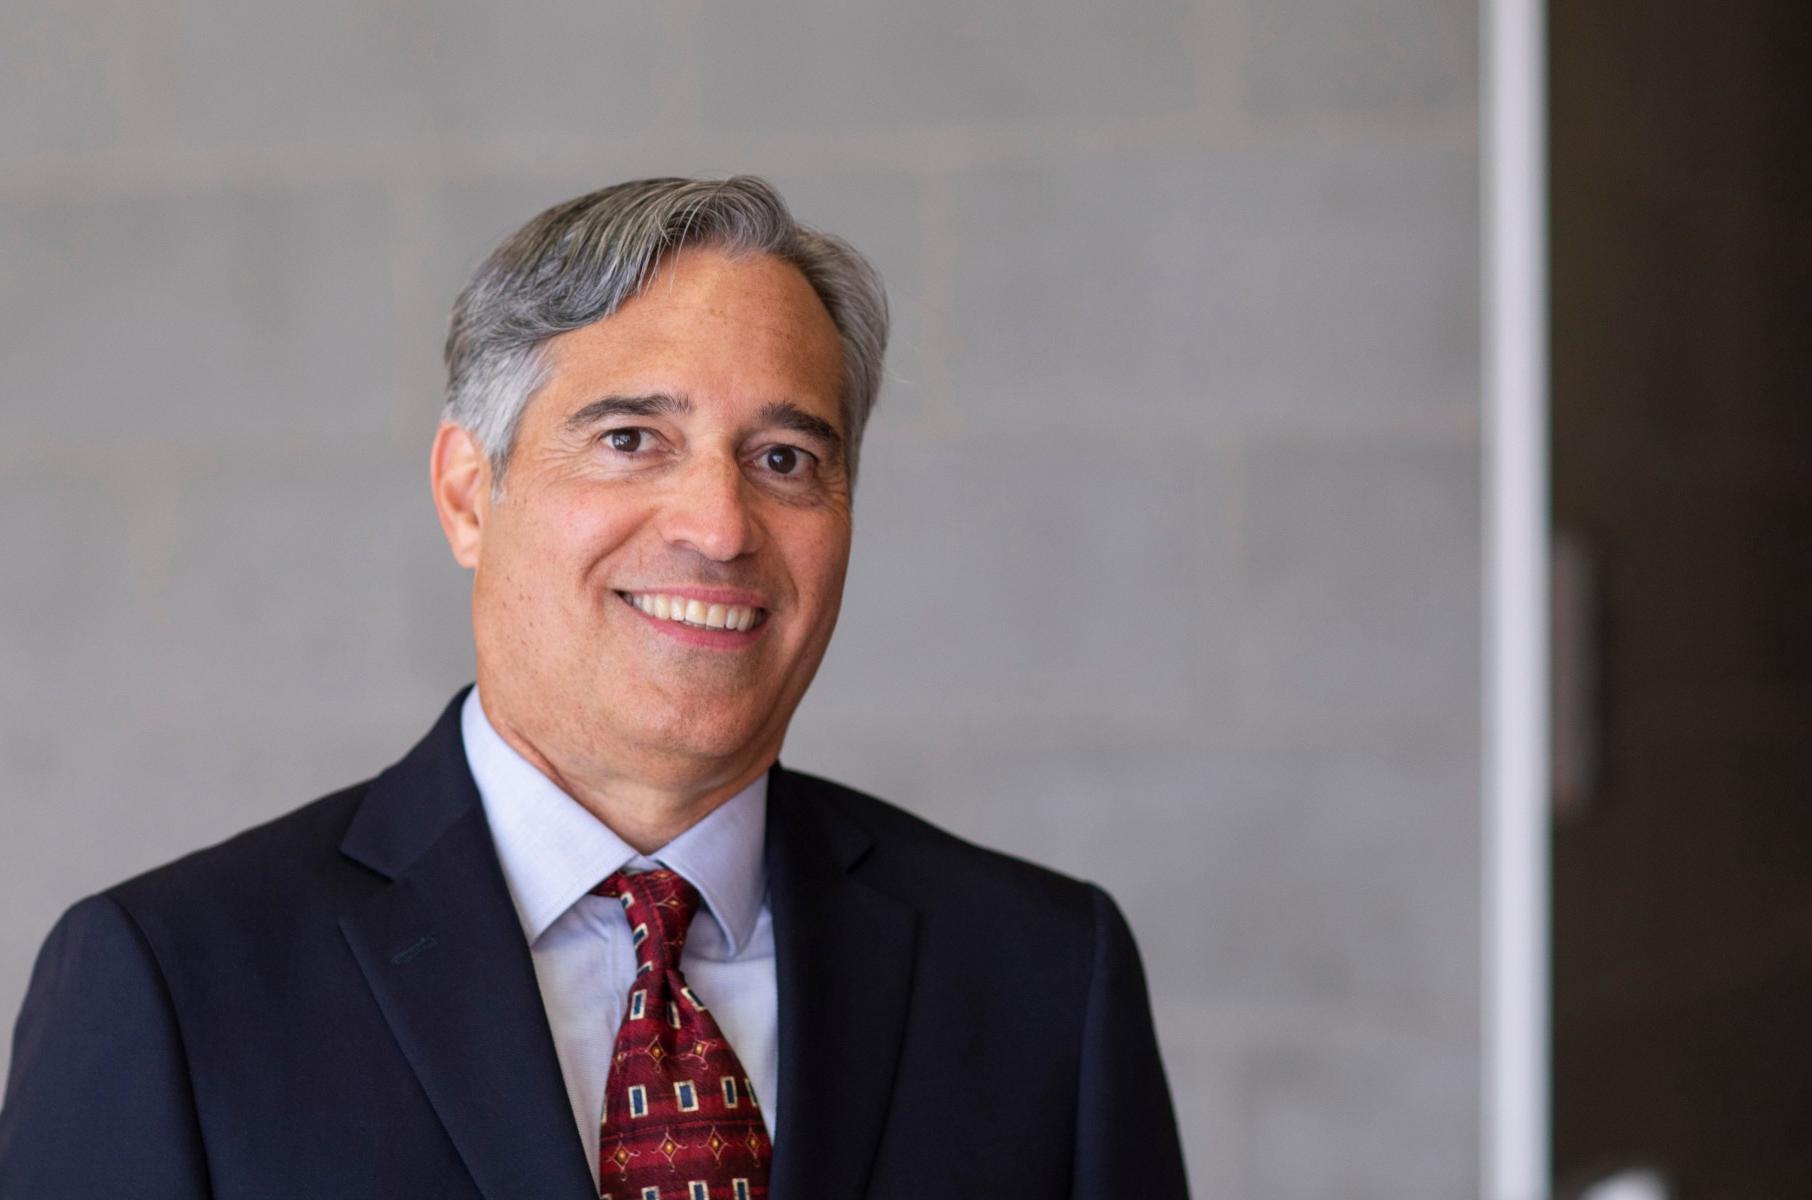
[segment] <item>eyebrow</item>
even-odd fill
[[[581,429],[618,417],[647,417],[663,415],[681,415],[691,412],[693,407],[689,399],[662,393],[644,395],[613,395],[602,397],[583,406],[568,416],[565,422],[567,429]]]
[[[609,395],[590,402],[569,415],[564,423],[569,430],[582,430],[615,418],[690,414],[694,407],[688,398],[665,393],[654,393],[643,395]],[[843,438],[831,423],[789,401],[773,401],[763,406],[757,415],[757,424],[762,427],[784,429],[817,439],[829,448],[829,457],[841,462],[844,446]]]

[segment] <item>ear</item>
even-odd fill
[[[464,428],[444,422],[438,428],[432,447],[430,469],[432,495],[443,530],[455,559],[463,567],[476,569],[480,555],[483,526],[488,515],[491,489],[490,461],[475,437]]]

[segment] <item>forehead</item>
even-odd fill
[[[765,254],[730,255],[714,249],[696,247],[669,256],[642,290],[609,317],[550,339],[546,351],[550,372],[547,389],[572,405],[587,402],[608,391],[684,393],[697,405],[789,401],[838,422],[843,347],[833,320],[804,275],[792,265]]]

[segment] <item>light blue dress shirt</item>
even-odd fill
[[[650,857],[642,856],[508,745],[490,724],[474,687],[461,710],[464,745],[511,896],[526,938],[575,1120],[595,1179],[603,1098],[617,1031],[636,964],[630,929],[619,904],[588,893],[618,868],[650,869],[663,864],[694,884],[703,899],[682,953],[681,970],[715,1019],[749,1075],[771,1136],[775,1133],[778,1076],[775,954],[763,856],[767,778],[765,774]]]

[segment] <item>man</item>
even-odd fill
[[[744,179],[626,183],[549,209],[497,248],[456,302],[448,345],[449,401],[430,459],[433,497],[455,559],[472,570],[477,682],[403,760],[376,778],[77,904],[49,935],[21,1014],[0,1129],[0,1197],[599,1197],[640,1200],[832,1200],[845,1197],[1181,1197],[1181,1155],[1135,948],[1119,912],[1099,889],[963,843],[873,798],[777,766],[784,733],[833,632],[847,563],[858,449],[880,377],[887,311],[877,276],[841,241],[798,227],[767,184]]]

